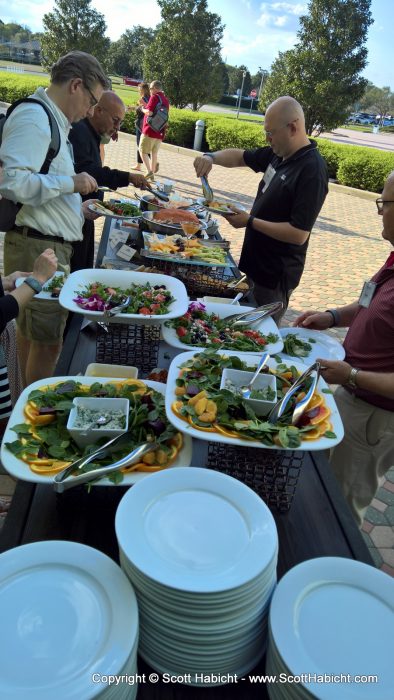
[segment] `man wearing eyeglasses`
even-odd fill
[[[366,509],[371,503],[379,485],[379,481],[394,463],[394,250],[379,271],[363,287],[358,300],[348,305],[323,312],[306,311],[296,319],[295,325],[311,329],[324,330],[334,326],[349,327],[344,343],[346,353],[344,361],[321,360],[323,366],[322,375],[329,384],[340,385],[335,393],[335,399],[344,425],[345,433],[343,441],[330,452],[330,464],[340,484],[357,523],[361,526]],[[380,198],[376,200],[378,213],[383,219],[382,237],[394,247],[394,170],[388,177]]]
[[[274,317],[278,322],[288,306],[291,293],[298,285],[303,271],[310,233],[323,204],[328,190],[328,175],[325,162],[317,150],[316,143],[310,140],[306,134],[304,114],[300,104],[291,97],[285,96],[277,99],[267,108],[264,126],[268,146],[251,150],[231,149],[205,154],[194,161],[197,176],[208,175],[214,164],[226,167],[237,167],[248,166],[256,172],[264,173],[250,214],[238,211],[225,217],[234,228],[246,228],[239,266],[254,283],[254,296],[259,305],[279,300],[283,302],[283,311]]]
[[[105,73],[96,58],[84,52],[73,51],[61,57],[52,67],[50,85],[45,89],[40,86],[31,97],[38,101],[19,104],[7,119],[4,125],[0,156],[4,163],[3,179],[0,185],[0,193],[5,199],[20,205],[14,224],[6,233],[4,245],[4,271],[6,276],[17,270],[32,270],[34,261],[46,248],[52,248],[57,256],[59,270],[69,273],[72,250],[72,243],[82,239],[83,217],[92,215],[86,203],[82,204],[80,195],[88,195],[97,189],[95,178],[86,172],[75,173],[71,147],[68,139],[71,124],[92,114],[107,83]],[[17,321],[18,354],[25,384],[52,375],[62,346],[63,333],[68,313],[53,301],[33,299],[19,315]],[[37,294],[40,290],[40,282],[29,276],[27,282]],[[43,169],[43,164],[48,163],[48,152],[56,136],[57,145],[50,159],[49,166]]]
[[[87,172],[96,180],[99,186],[106,186],[114,190],[120,187],[127,187],[130,183],[139,188],[145,189],[147,183],[143,175],[114,169],[102,165],[100,150],[100,144],[106,144],[117,135],[125,115],[125,106],[121,99],[114,91],[104,91],[93,113],[73,126],[70,133],[70,141],[73,147],[75,166],[76,172]],[[94,255],[94,222],[86,218],[83,228],[83,240],[73,244],[74,252],[71,262],[71,271],[93,267]],[[97,192],[96,199],[103,199],[103,192]]]

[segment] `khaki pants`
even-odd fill
[[[345,435],[343,441],[330,451],[330,464],[336,477],[340,484],[349,506],[359,526],[361,526],[366,510],[372,501],[384,475],[394,463],[394,413],[371,405],[351,394],[340,386],[335,393],[335,398],[344,426]]]
[[[4,270],[5,276],[17,270],[29,272],[33,269],[34,260],[47,248],[52,248],[58,258],[58,269],[69,275],[72,250],[71,243],[52,241],[48,235],[48,240],[29,237],[21,231],[10,231],[6,233],[4,244]],[[33,299],[19,314],[17,318],[17,326],[22,336],[30,341],[35,341],[50,345],[57,345],[62,339],[65,326],[68,315],[68,311],[61,307],[58,302],[44,299]]]

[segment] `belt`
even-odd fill
[[[13,230],[15,230],[22,233],[28,237],[50,241],[58,242],[63,244],[67,242],[63,237],[56,236],[50,235],[45,235],[41,232],[33,228],[25,226],[20,226],[14,225]]]

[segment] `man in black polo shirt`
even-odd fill
[[[225,217],[234,228],[246,227],[246,231],[239,264],[240,269],[254,282],[254,294],[258,305],[281,300],[284,306],[283,311],[274,318],[278,321],[287,308],[291,292],[298,286],[303,271],[310,233],[323,204],[328,190],[328,174],[325,162],[317,150],[316,143],[309,140],[305,130],[305,121],[302,108],[296,100],[288,96],[278,98],[267,108],[264,127],[269,146],[252,150],[231,149],[205,154],[194,161],[197,176],[208,175],[213,164],[228,167],[248,166],[256,172],[264,173],[250,214],[241,212]]]
[[[105,91],[95,108],[93,116],[84,119],[74,125],[70,132],[69,139],[73,147],[76,173],[86,172],[93,176],[100,186],[105,185],[115,190],[119,187],[127,187],[130,183],[144,190],[147,183],[144,176],[103,166],[100,153],[100,144],[109,142],[113,136],[117,134],[125,115],[125,106],[121,99],[112,91]],[[73,244],[73,255],[71,261],[71,271],[93,267],[94,253],[94,222],[89,220],[85,219],[83,230],[83,241]],[[103,199],[103,193],[97,192],[97,199]]]

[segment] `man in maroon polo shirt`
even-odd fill
[[[330,452],[330,463],[354,515],[360,527],[367,508],[374,496],[379,485],[379,480],[394,463],[394,252],[391,252],[383,267],[365,284],[358,300],[346,306],[321,312],[313,311],[304,312],[295,320],[295,325],[312,329],[323,330],[333,326],[350,326],[343,344],[346,352],[345,361],[320,360],[325,367],[321,374],[328,383],[340,385],[335,393],[335,399],[344,424],[345,434],[343,441]],[[381,197],[376,200],[379,215],[383,217],[382,237],[394,247],[394,170],[387,178]]]

